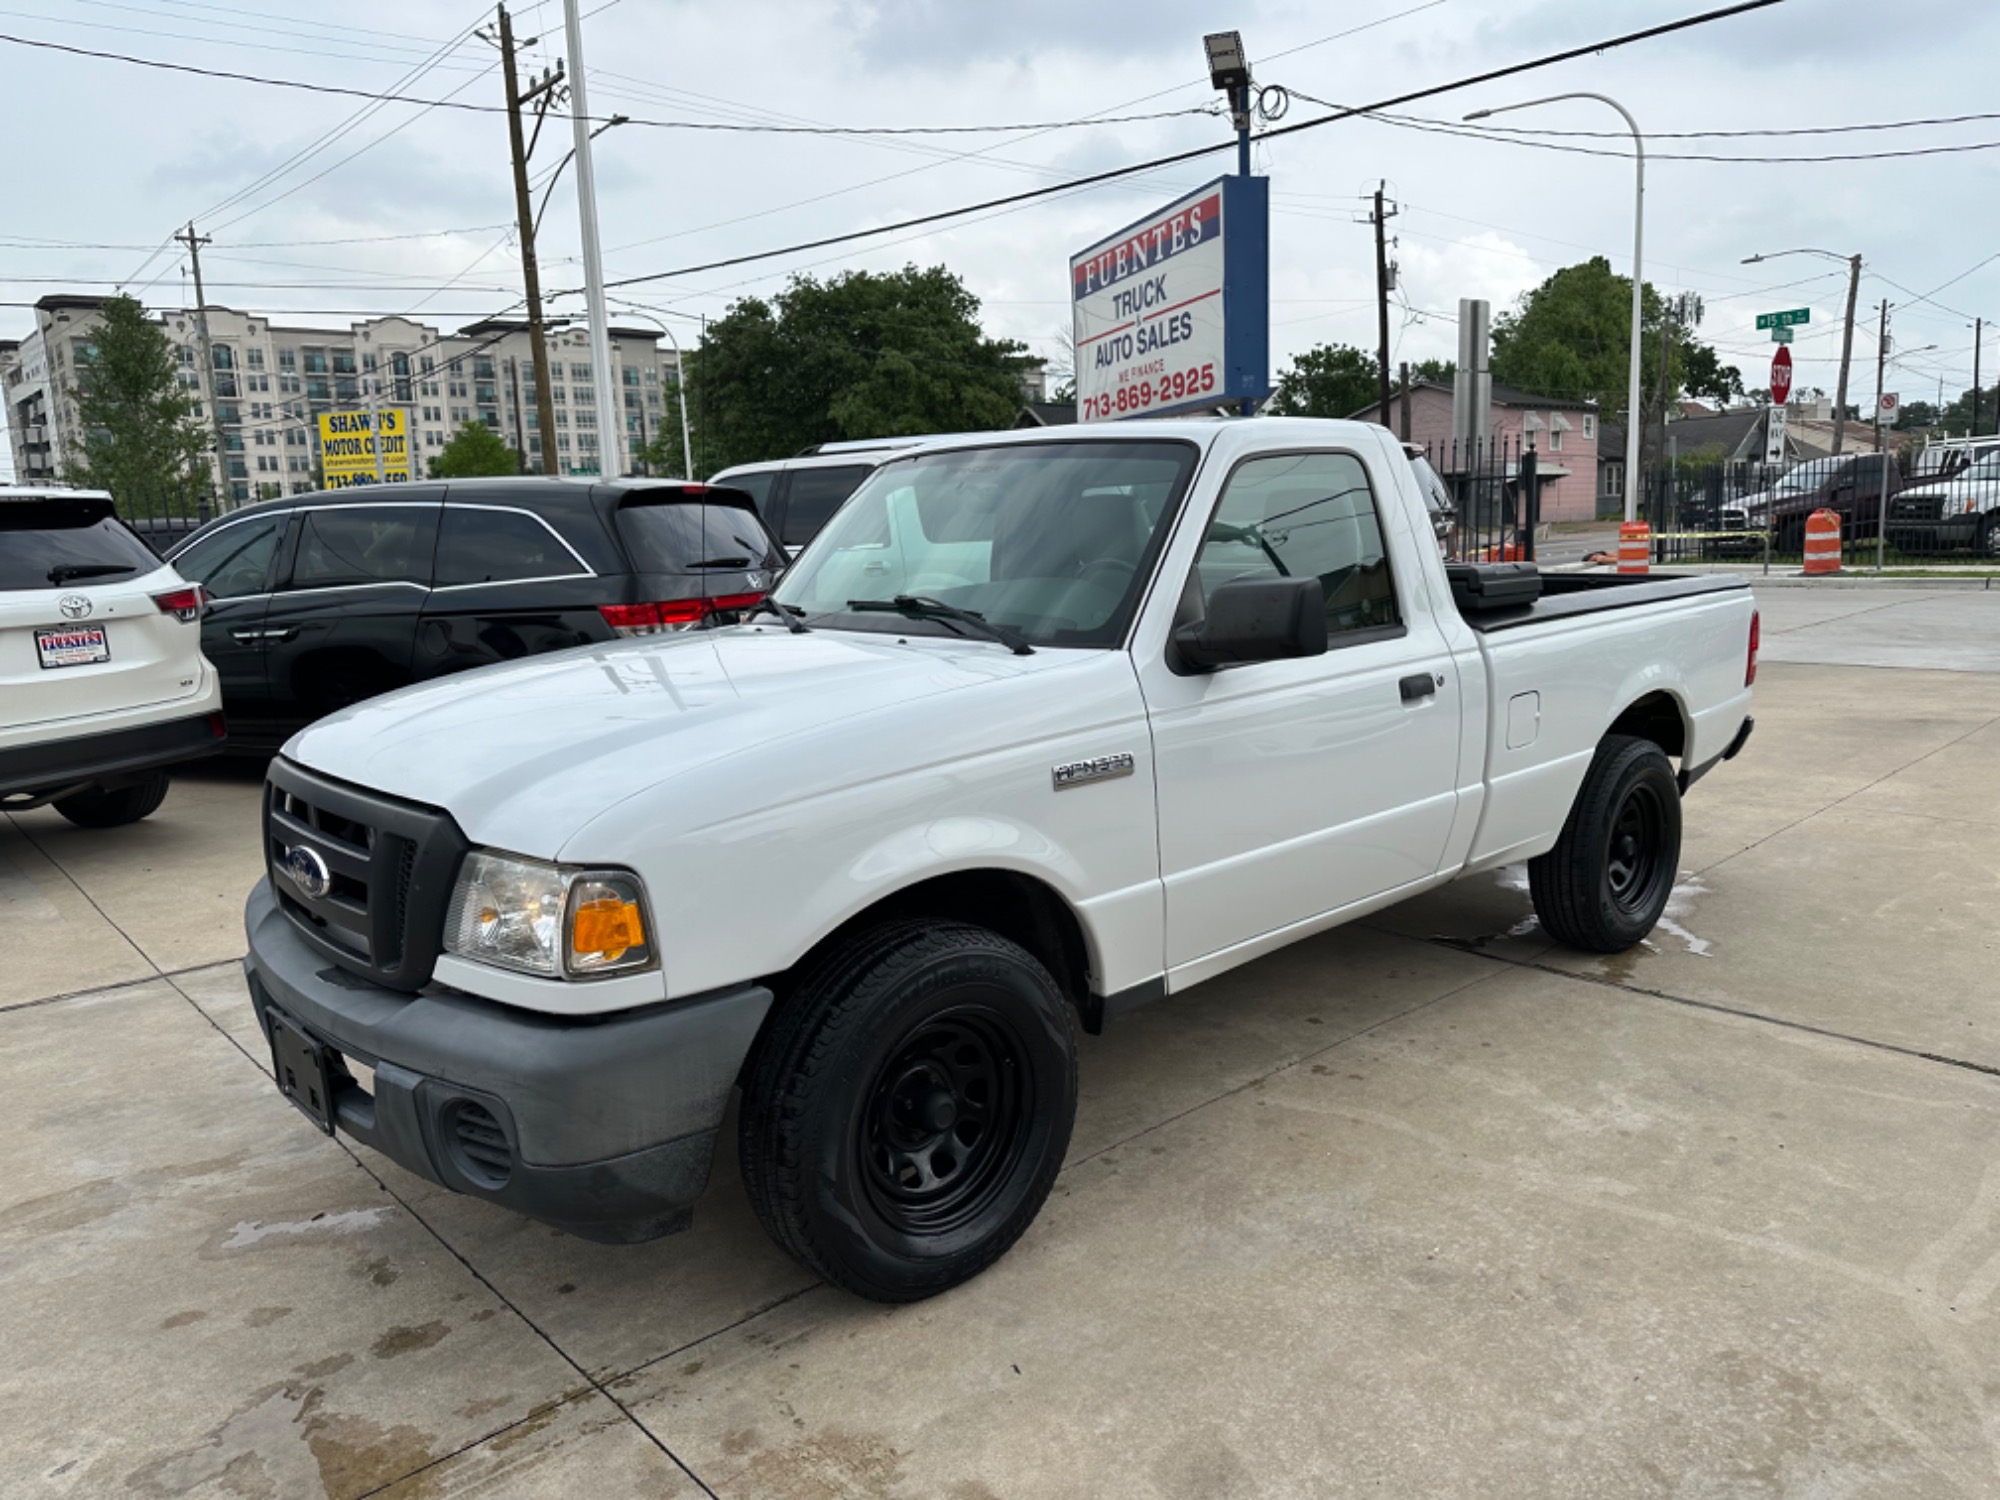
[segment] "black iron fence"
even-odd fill
[[[1535,532],[1541,516],[1537,453],[1506,436],[1482,441],[1443,441],[1426,444],[1417,452],[1419,475],[1440,541],[1450,559],[1465,561],[1532,561],[1535,557]]]
[[[1864,453],[1788,464],[1687,460],[1645,467],[1638,515],[1652,528],[1654,560],[1663,564],[1704,560],[1769,561],[1790,567],[1801,562],[1808,519],[1817,511],[1831,512],[1839,520],[1844,567],[2000,563],[2000,459],[1940,474],[1906,474],[1898,461]]]
[[[221,514],[238,507],[226,499],[218,501],[209,486],[193,480],[115,489],[112,497],[118,515],[157,552],[164,554],[183,536]]]

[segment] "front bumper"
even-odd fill
[[[75,735],[0,748],[0,797],[24,793],[39,794],[101,782],[218,753],[226,744],[223,716],[211,705],[196,714],[120,729]]]
[[[585,1238],[618,1243],[650,1239],[686,1227],[692,1205],[705,1188],[721,1120],[737,1075],[773,999],[770,990],[749,984],[633,1011],[578,1018],[549,1016],[495,1004],[437,986],[413,995],[373,985],[328,962],[300,939],[262,880],[248,900],[246,975],[261,1027],[269,1042],[273,1006],[341,1055],[373,1067],[373,1093],[336,1072],[332,1110],[335,1128],[434,1183],[497,1203]],[[484,1140],[468,1151],[467,1117]],[[504,1140],[504,1162],[495,1159],[494,1131]]]

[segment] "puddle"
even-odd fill
[[[1685,872],[1682,880],[1673,887],[1665,910],[1656,925],[1655,933],[1663,932],[1678,940],[1688,954],[1707,958],[1713,956],[1713,942],[1698,936],[1685,925],[1684,920],[1694,913],[1697,898],[1711,893],[1694,872]],[[1642,942],[1644,946],[1656,952],[1662,951],[1659,944],[1650,936]]]
[[[238,1223],[220,1245],[221,1250],[245,1249],[271,1239],[286,1239],[325,1234],[359,1233],[376,1227],[392,1211],[387,1207],[374,1207],[316,1216],[308,1220],[265,1223],[246,1221]]]

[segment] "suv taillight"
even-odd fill
[[[600,614],[617,635],[628,637],[680,631],[694,627],[714,615],[748,609],[764,597],[763,591],[637,604],[600,605]]]
[[[201,615],[205,599],[203,587],[198,583],[152,597],[160,612],[172,614],[181,622],[193,622]]]
[[[1757,674],[1757,661],[1760,644],[1760,613],[1754,609],[1749,629],[1745,678],[1743,685],[1747,688],[1753,685]]]

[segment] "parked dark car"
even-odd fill
[[[1875,537],[1881,512],[1885,463],[1887,467],[1887,495],[1891,503],[1906,485],[1899,468],[1887,455],[1862,454],[1819,458],[1796,466],[1772,487],[1748,498],[1743,509],[1749,526],[1772,528],[1774,549],[1787,553],[1802,550],[1806,520],[1815,510],[1828,509],[1840,515],[1845,540]]]
[[[203,652],[220,672],[233,749],[274,750],[297,729],[337,709],[412,682],[521,657],[632,635],[686,629],[735,618],[765,594],[784,562],[746,493],[731,488],[635,479],[604,482],[527,477],[427,482],[296,496],[246,507],[204,527],[171,552],[170,560],[213,599],[203,625]]]

